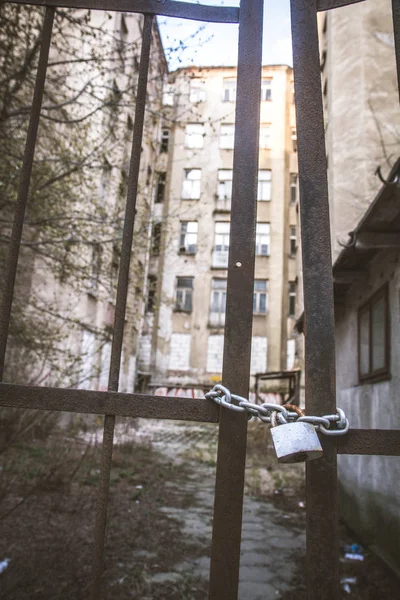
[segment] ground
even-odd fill
[[[194,600],[206,598],[209,563],[217,433],[217,426],[140,420],[118,424],[113,462],[105,577],[109,598],[120,600],[137,598],[143,600]],[[22,445],[9,449],[0,480],[0,562],[9,557],[8,567],[0,574],[1,600],[86,600],[88,595],[96,490],[99,477],[99,432],[82,432],[79,428],[41,440],[28,439]],[[304,552],[305,548],[304,467],[300,465],[279,466],[274,459],[266,425],[250,423],[243,523],[239,599],[243,600],[304,599]],[[348,578],[350,594],[343,589],[343,598],[392,600],[400,596],[400,584],[377,558],[365,551],[364,562],[342,561],[342,580]],[[342,526],[342,544],[359,542]]]

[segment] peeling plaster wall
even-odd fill
[[[400,252],[387,251],[379,254],[370,266],[367,279],[354,284],[347,294],[345,305],[337,310],[336,329],[337,405],[346,411],[352,428],[381,429],[400,429]],[[398,457],[342,455],[338,458],[342,514],[350,527],[358,532],[366,543],[371,546],[394,568],[400,573],[400,520],[399,497],[400,462]],[[358,384],[357,323],[358,308],[387,282],[389,283],[389,306],[391,330],[391,379],[382,382]]]

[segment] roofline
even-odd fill
[[[383,199],[385,193],[388,185],[395,183],[396,178],[400,178],[400,157],[399,157],[390,172],[386,180],[381,187],[372,203],[371,203],[353,231],[352,233],[356,235],[363,226],[367,225],[370,217],[373,212]],[[351,250],[349,247],[344,247],[337,257],[333,265],[333,269],[339,266],[342,261]],[[399,207],[399,214],[400,212],[400,205]]]
[[[225,70],[232,69],[237,70],[237,65],[226,65],[228,66],[220,65],[192,65],[185,67],[180,67],[174,71],[170,71],[170,74],[174,74],[185,71],[198,70]],[[288,69],[293,71],[293,67],[287,64],[263,64],[261,68],[277,68]]]

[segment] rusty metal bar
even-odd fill
[[[41,44],[32,105],[20,177],[19,187],[9,248],[6,264],[6,272],[3,295],[0,310],[0,382],[4,373],[4,365],[14,289],[24,220],[28,197],[38,129],[44,89],[54,16],[54,8],[46,8],[41,36]]]
[[[400,430],[385,430],[363,429],[351,429],[346,436],[342,436],[336,440],[338,454],[369,455],[400,456]]]
[[[121,253],[118,282],[108,387],[109,391],[118,391],[122,346],[129,280],[129,274],[136,206],[142,140],[144,123],[146,95],[152,33],[153,15],[145,14],[143,30],[135,113],[131,157]],[[115,419],[115,415],[105,415],[101,462],[100,479],[95,530],[94,552],[92,574],[91,600],[98,600],[101,588],[104,557],[104,545],[105,541],[111,465]]]
[[[316,0],[291,0],[291,9],[298,148],[303,278],[305,314],[305,390],[306,410],[308,414],[322,415],[335,411],[335,361],[333,291],[326,156],[325,149],[323,111],[319,58]],[[324,457],[306,464],[307,520],[307,585],[309,600],[333,600],[339,598],[339,577],[337,475],[335,443],[328,439],[325,443]]]
[[[247,397],[249,389],[251,344],[253,309],[253,291],[256,214],[256,195],[258,166],[262,40],[263,0],[241,0],[240,10],[235,139],[233,169],[233,188],[230,231],[231,237],[229,259],[223,369],[223,383],[235,393]],[[247,428],[247,420],[245,415],[223,410],[220,418],[210,576],[209,599],[214,600],[233,600],[237,598],[238,590],[241,532]]]
[[[56,0],[9,0],[13,3],[28,5],[39,5],[78,9],[103,10],[130,13],[144,13],[148,14],[209,22],[224,23],[239,23],[239,10],[237,7],[211,6],[180,1],[166,0]]]
[[[77,413],[114,415],[122,417],[168,419],[218,423],[219,413],[219,407],[213,402],[203,399],[180,397],[157,396],[142,394],[132,394],[101,391],[103,392],[85,390],[38,387],[0,383],[0,406],[17,408],[72,412]]]
[[[400,98],[400,0],[392,0],[392,12],[394,33],[395,51],[396,60],[397,76],[398,85],[399,93]]]

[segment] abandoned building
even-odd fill
[[[165,156],[164,170],[158,173],[158,184],[155,194],[152,252],[149,274],[147,308],[139,358],[139,378],[141,382],[209,383],[221,379],[226,297],[233,154],[235,125],[236,69],[224,67],[198,68],[179,69],[170,75],[169,85],[165,88],[164,101],[170,110],[163,131],[161,149]],[[297,192],[297,155],[292,68],[285,66],[263,66],[262,80],[257,203],[256,257],[253,313],[252,374],[295,366],[294,343],[291,337],[296,308]]]

